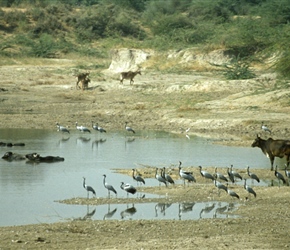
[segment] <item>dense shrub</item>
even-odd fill
[[[250,69],[250,64],[248,61],[242,60],[238,57],[234,59],[233,59],[230,65],[224,65],[224,74],[226,78],[230,80],[247,79],[254,78],[255,76],[255,75]]]

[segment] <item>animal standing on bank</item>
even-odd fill
[[[84,80],[88,79],[88,77],[90,73],[91,72],[86,72],[84,73],[80,73],[77,75],[75,75],[75,76],[77,80],[76,85],[76,89],[79,89],[80,88],[78,84],[80,84],[78,83]]]
[[[271,167],[271,171],[273,171],[273,166],[275,157],[284,158],[282,157],[286,156],[287,163],[287,167],[289,166],[290,150],[290,141],[288,140],[275,140],[271,138],[270,138],[266,140],[262,139],[261,137],[257,135],[256,139],[254,141],[251,146],[254,147],[259,147],[266,156],[270,159]]]
[[[139,70],[138,70],[134,72],[133,71],[123,72],[121,72],[120,77],[120,83],[124,84],[123,83],[124,78],[125,79],[129,79],[130,81],[130,86],[133,82],[134,84],[134,80],[133,80],[136,75],[139,74],[141,75],[141,71]]]

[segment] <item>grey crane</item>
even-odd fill
[[[227,187],[223,184],[219,182],[215,179],[214,181],[214,185],[218,188],[218,195],[220,191],[221,190],[225,190],[223,191],[227,192]]]
[[[230,168],[227,168],[227,172],[230,180],[233,184],[235,181],[234,176],[232,172],[231,173]]]
[[[215,176],[217,180],[218,179],[228,182],[228,179],[222,174],[217,172],[217,167],[215,167],[215,169],[214,178]]]
[[[66,133],[70,133],[70,132],[66,127],[62,126],[57,122],[56,121],[56,125],[58,129],[57,131],[60,131]]]
[[[284,177],[281,173],[277,171],[277,166],[276,164],[275,171],[274,173],[277,178],[279,183],[279,188],[280,186],[280,181],[281,179],[284,185],[286,183],[286,181]]]
[[[164,166],[163,169],[163,173],[162,171],[163,175],[164,176],[162,176],[165,180],[171,184],[175,184],[174,180],[172,178],[169,174],[166,173],[165,168]]]
[[[202,171],[202,166],[199,166],[201,176],[205,178],[205,179],[209,179],[213,181],[215,180],[215,179],[211,173],[210,175],[210,173],[203,170]]]
[[[287,164],[285,164],[285,176],[286,176],[288,180],[288,185],[289,183],[290,173],[287,169]]]
[[[78,122],[76,122],[76,126],[77,130],[81,131],[82,132],[86,132],[91,133],[91,132],[87,127],[83,126],[78,126]]]
[[[83,186],[87,191],[87,198],[89,198],[89,192],[92,192],[95,197],[96,195],[96,193],[94,189],[90,186],[86,185],[85,181],[86,179],[87,178],[83,177]]]
[[[131,127],[127,126],[128,122],[125,122],[125,130],[129,132],[131,132],[135,134],[135,132]]]
[[[234,191],[229,189],[228,187],[228,183],[227,185],[227,193],[232,197],[237,197],[235,198],[240,199],[239,195],[235,192]]]
[[[241,180],[243,180],[242,176],[237,172],[233,170],[233,165],[231,165],[231,172],[235,178],[237,178]]]
[[[97,122],[94,126],[93,120],[92,122],[92,128],[95,130],[99,131],[101,133],[106,133],[106,130],[102,127],[99,126]]]
[[[103,181],[104,186],[108,191],[108,196],[110,199],[110,191],[116,194],[117,196],[117,191],[115,190],[113,186],[108,184],[105,179],[106,179],[106,175],[104,173],[103,178],[104,176]]]
[[[253,194],[256,199],[256,195],[257,196],[255,191],[252,189],[254,188],[252,188],[246,184],[246,178],[244,181],[244,188],[249,194]]]
[[[135,175],[135,173],[136,169],[132,169],[132,175],[133,179],[137,182],[137,186],[138,186],[139,181],[141,185],[142,182],[145,186],[145,180],[139,175]]]
[[[129,193],[134,194],[137,192],[136,188],[130,184],[129,183],[125,184],[123,183],[125,182],[121,182],[121,184],[120,188],[125,191],[127,192],[127,198]]]
[[[181,167],[182,162],[180,160],[179,162],[179,175],[184,181],[184,186],[185,184],[185,180],[187,180],[189,182],[196,182],[196,181],[193,175],[192,175],[193,173],[191,172],[183,171]]]
[[[261,127],[262,130],[266,132],[269,132],[271,135],[271,130],[266,126],[268,125],[264,125],[264,122],[262,122]]]
[[[247,173],[250,178],[257,181],[259,184],[260,180],[257,175],[251,172],[250,172],[249,168],[251,167],[247,166]]]
[[[159,182],[159,187],[161,183],[164,183],[167,188],[167,182],[166,181],[162,176],[162,170],[161,168],[161,173],[159,176],[158,172],[158,168],[156,168],[155,177]]]

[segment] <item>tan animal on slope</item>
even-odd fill
[[[76,85],[76,89],[79,89],[80,88],[78,84],[80,84],[78,83],[86,79],[87,79],[90,73],[91,72],[87,72],[85,73],[79,73],[79,74],[75,76],[77,80]]]
[[[141,71],[139,70],[138,70],[134,72],[133,71],[123,72],[121,72],[120,77],[120,83],[124,84],[123,83],[123,80],[126,79],[130,79],[130,84],[134,83],[134,80],[133,80],[136,75],[139,74],[141,75]]]
[[[90,81],[90,79],[89,78],[85,78],[87,79],[83,79],[80,83],[82,84],[80,84],[81,86],[82,91],[83,90],[88,89],[88,85]]]

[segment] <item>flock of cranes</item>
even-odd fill
[[[213,182],[214,186],[218,189],[218,194],[222,189],[230,196],[235,198],[240,199],[240,196],[235,192],[229,188],[229,183],[235,184],[236,180],[244,181],[244,188],[248,194],[256,198],[257,195],[253,188],[247,184],[247,179],[244,179],[238,172],[233,170],[233,165],[227,168],[227,176],[224,175],[218,172],[216,166],[213,174],[206,171],[199,165],[199,171],[201,176],[206,180]],[[165,167],[161,168],[155,168],[155,179],[159,182],[159,187],[163,184],[167,187],[176,183],[171,176],[167,173]],[[197,182],[192,172],[184,171],[181,167],[182,163],[183,162],[179,161],[178,171],[179,177],[183,180],[183,184],[185,187],[185,182]],[[127,198],[129,194],[134,194],[138,191],[134,186],[128,183],[121,182],[120,188],[127,192]],[[290,173],[285,167],[285,173],[286,178],[282,174],[277,171],[277,165],[274,174],[278,180],[280,188],[280,180],[284,184],[286,183],[286,179],[290,179]],[[132,169],[132,177],[134,181],[136,181],[137,185],[145,185],[145,180],[141,175],[137,173],[136,169]],[[112,191],[117,197],[117,192],[115,188],[111,185],[106,182],[106,175],[103,175],[103,182],[104,188],[108,189],[108,198],[110,198],[110,194]],[[247,174],[249,178],[258,183],[260,183],[260,180],[258,176],[250,171],[250,167],[248,165],[247,170]],[[86,185],[84,177],[83,180],[83,186],[87,191],[87,196],[89,199],[89,192],[96,196],[95,190],[90,186]],[[92,122],[92,128],[97,131],[101,133],[106,133],[106,130],[98,125],[97,123]],[[86,132],[91,133],[89,128],[82,126],[78,126],[78,123],[76,121],[76,129],[82,132]],[[62,126],[58,123],[56,123],[59,132],[71,133],[66,127]],[[128,126],[128,122],[125,122],[125,131],[135,134],[135,132],[132,127]],[[261,128],[262,130],[271,134],[271,130],[262,122]]]
[[[229,183],[233,184],[237,181],[243,181],[243,185],[244,189],[249,195],[250,198],[251,194],[255,199],[257,196],[257,194],[252,187],[247,184],[247,179],[242,177],[238,172],[233,170],[233,165],[227,168],[227,176],[223,175],[224,174],[218,172],[216,166],[213,174],[203,170],[202,166],[198,166],[201,177],[205,179],[207,183],[208,182],[212,182],[217,189],[220,195],[220,191],[224,191],[230,196],[234,198],[240,199],[240,195],[239,195],[234,191],[229,188]],[[169,185],[175,185],[175,182],[171,176],[171,175],[166,173],[165,167],[161,168],[155,168],[155,179],[159,182],[159,187],[164,184],[166,188]],[[182,178],[184,187],[186,181],[189,183],[196,182],[193,172],[185,171],[181,168],[182,162],[179,160],[178,173],[181,180]],[[129,194],[134,195],[137,191],[136,187],[129,183],[121,182],[120,188],[127,192],[127,199]],[[137,170],[133,168],[132,171],[132,179],[136,182],[137,186],[140,185],[145,185],[145,180],[141,175],[137,173]],[[114,193],[117,198],[117,192],[113,185],[106,183],[106,175],[103,175],[103,182],[104,188],[106,188],[108,192],[108,198],[110,198],[110,192]],[[246,171],[248,178],[260,184],[260,179],[256,174],[251,172],[249,166],[247,166],[247,171]],[[274,174],[279,182],[279,188],[281,180],[285,185],[286,180],[282,173],[277,171],[277,165]],[[90,186],[86,185],[85,181],[85,177],[83,177],[83,186],[87,191],[87,198],[89,198],[89,192],[96,196],[95,190]],[[285,167],[285,174],[286,178],[290,178],[290,173]]]
[[[90,127],[89,129],[88,127],[82,125],[80,126],[79,127],[78,122],[76,122],[75,125],[77,130],[84,133],[91,133]],[[107,132],[104,128],[99,126],[98,123],[94,123],[92,120],[92,129],[100,132],[101,133],[105,133]],[[66,127],[61,125],[57,122],[56,123],[57,131],[70,134],[70,130]],[[125,130],[128,132],[135,134],[135,130],[131,127],[127,125],[129,123],[125,122]]]

